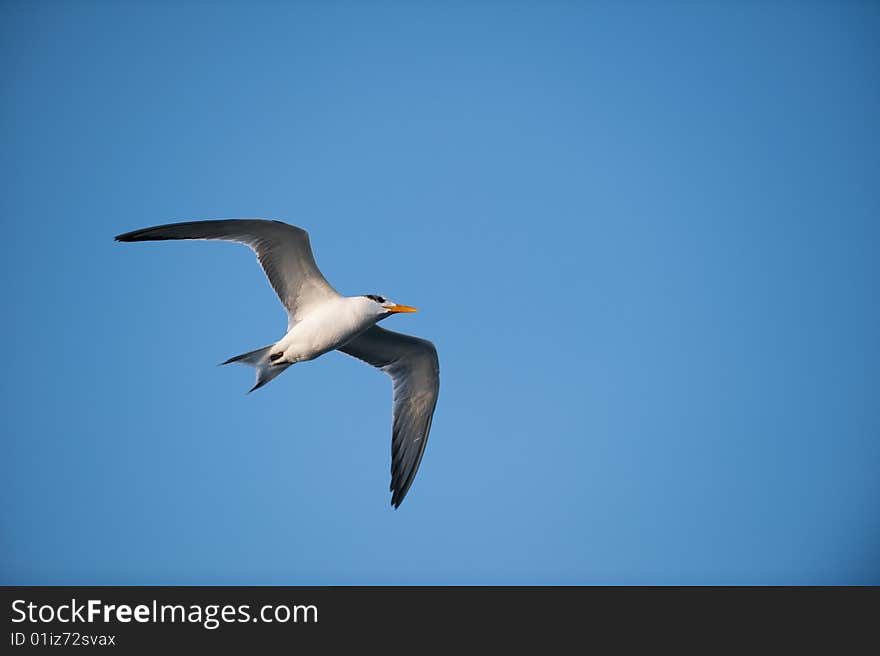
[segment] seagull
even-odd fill
[[[398,304],[384,296],[373,294],[346,297],[339,294],[323,276],[314,259],[308,234],[304,229],[278,221],[263,219],[227,219],[174,223],[141,229],[115,236],[115,240],[121,242],[172,240],[221,240],[244,244],[254,251],[269,281],[289,315],[287,333],[274,344],[229,358],[221,364],[240,363],[256,368],[256,381],[249,393],[265,385],[294,364],[314,359],[335,349],[379,369],[391,377],[393,386],[392,423],[391,506],[398,508],[411,486],[423,456],[439,392],[439,362],[436,349],[430,341],[380,328],[377,323],[394,314],[416,312],[416,308]]]

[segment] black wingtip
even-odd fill
[[[179,239],[185,239],[189,237],[176,234],[169,234],[167,229],[179,224],[170,224],[165,226],[157,226],[139,229],[114,236],[114,240],[120,242],[160,241]]]
[[[143,230],[131,231],[133,232],[123,233],[119,234],[114,237],[114,241],[119,242],[130,242],[137,241],[140,239],[137,239],[138,234],[143,232]]]
[[[114,240],[118,242],[132,242],[168,239],[166,237],[153,235],[149,234],[154,230],[151,228],[146,228],[120,234],[115,236]]]

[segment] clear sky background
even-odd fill
[[[717,584],[880,583],[880,7],[870,2],[707,3],[445,2],[202,3],[4,2],[0,6],[3,336],[0,579],[5,584]],[[391,382],[375,370],[337,353],[295,367],[252,396],[253,371],[216,363],[281,337],[286,317],[248,249],[219,243],[116,244],[116,233],[175,220],[254,216],[282,219],[309,229],[319,265],[342,294],[379,293],[423,309],[383,324],[434,340],[441,359],[441,395],[421,472],[400,510],[389,508]]]

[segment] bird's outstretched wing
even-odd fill
[[[437,352],[433,344],[429,341],[373,326],[338,350],[364,361],[382,370],[393,379],[393,411],[391,485],[392,497],[391,504],[396,508],[402,502],[412,483],[420,464],[424,452],[439,391],[439,362]]]
[[[299,320],[301,316],[309,307],[326,299],[338,295],[319,270],[311,250],[308,234],[305,230],[282,222],[262,219],[228,219],[223,220],[198,221],[167,224],[134,231],[116,236],[116,241],[127,242],[161,240],[224,240],[245,244],[254,251],[272,286],[288,313],[291,325]]]

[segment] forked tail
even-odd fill
[[[255,384],[248,392],[248,394],[263,386],[285,371],[291,364],[287,363],[276,364],[270,361],[269,356],[269,352],[273,348],[274,344],[259,349],[235,356],[220,364],[240,363],[256,368],[256,380]]]

